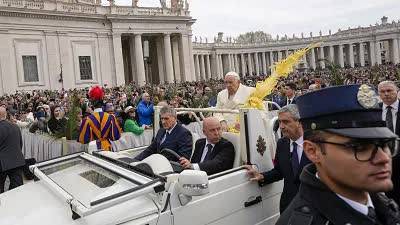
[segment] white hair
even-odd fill
[[[236,80],[240,80],[240,76],[235,72],[233,71],[228,72],[225,76],[225,80],[228,76],[231,76],[235,78]]]
[[[387,80],[380,82],[378,85],[378,91],[383,87],[381,86],[389,85],[394,87],[397,92],[398,90],[398,88],[395,82],[394,81]]]

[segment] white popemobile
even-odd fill
[[[211,176],[202,171],[188,170],[181,171],[177,166],[167,160],[164,154],[172,154],[167,150],[155,154],[140,162],[133,162],[132,158],[145,148],[140,148],[116,152],[107,152],[79,153],[43,162],[30,167],[36,178],[35,181],[0,195],[0,225],[126,225],[202,225],[206,224],[219,225],[237,225],[274,224],[279,216],[279,201],[283,182],[276,183],[260,188],[256,182],[250,182],[245,170],[241,165],[252,164],[261,171],[270,170],[273,166],[272,159],[274,152],[276,141],[273,125],[276,120],[276,112],[269,112],[252,109],[228,110],[192,109],[179,109],[186,111],[206,111],[235,113],[239,115],[241,129],[240,133],[224,133],[223,136],[234,144],[236,153],[234,164],[234,168]]]

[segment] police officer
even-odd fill
[[[388,225],[400,224],[400,215],[398,207],[394,201],[386,197],[383,192],[391,190],[393,186],[391,179],[392,168],[391,164],[392,158],[396,153],[390,146],[397,140],[397,136],[387,128],[382,120],[382,115],[377,94],[374,89],[366,85],[352,85],[348,86],[339,86],[320,90],[298,97],[297,102],[304,131],[304,139],[303,148],[304,152],[313,163],[305,167],[300,177],[301,182],[299,192],[278,220],[277,225],[291,224],[296,225],[319,225],[326,224],[349,225],[367,225],[371,224]]]

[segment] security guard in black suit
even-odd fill
[[[303,152],[303,131],[301,123],[299,121],[299,113],[296,104],[289,104],[278,111],[278,118],[281,130],[284,137],[278,140],[276,150],[274,167],[271,170],[260,173],[251,166],[246,166],[250,180],[258,181],[260,186],[264,186],[284,179],[284,185],[280,200],[280,214],[286,209],[297,193],[299,188],[300,183],[299,176],[304,167],[311,162],[309,160]]]
[[[10,183],[9,190],[13,189],[23,184],[22,168],[25,164],[25,160],[22,151],[22,138],[20,129],[14,124],[6,120],[7,114],[5,107],[0,107],[0,194],[5,191],[5,181],[7,177],[9,177]]]
[[[352,85],[327,88],[300,96],[297,100],[301,121],[304,129],[304,139],[303,148],[304,152],[313,163],[305,167],[300,177],[301,182],[298,194],[276,223],[278,225],[321,225],[325,224],[346,225],[393,225],[400,224],[400,212],[397,204],[383,194],[394,187],[391,178],[392,167],[391,166],[392,158],[396,153],[395,148],[390,148],[397,139],[397,135],[387,128],[382,120],[382,113],[378,103],[378,98],[374,89],[366,85]]]

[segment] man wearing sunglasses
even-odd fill
[[[305,167],[300,177],[301,184],[298,193],[291,203],[278,220],[277,224],[302,224],[306,225],[335,224],[361,224],[365,225],[374,224],[389,225],[400,224],[400,214],[397,204],[383,194],[394,187],[391,179],[392,169],[392,158],[396,153],[393,147],[398,137],[386,125],[382,118],[382,112],[379,106],[379,99],[373,88],[366,85],[351,85],[328,88],[309,93],[299,97],[297,103],[304,132],[303,151],[313,163]]]

